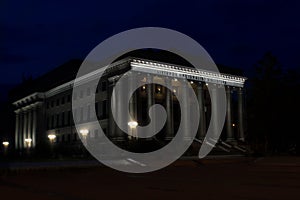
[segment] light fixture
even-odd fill
[[[176,77],[174,80],[174,81],[178,81]]]
[[[89,131],[90,130],[85,129],[81,129],[80,132],[81,135],[85,137],[86,136],[88,135]]]
[[[145,84],[143,87],[142,85],[142,89],[145,90],[146,88]]]
[[[235,127],[236,126],[233,122],[232,126]]]
[[[173,89],[173,92],[176,93],[176,89]]]
[[[129,123],[128,121],[128,126],[131,128],[136,128],[138,126],[138,122],[134,121],[130,121]]]
[[[208,86],[208,83],[206,83],[206,86]]]
[[[49,134],[48,137],[50,141],[53,141],[56,137],[57,136],[53,134]]]
[[[191,81],[189,82],[192,84],[195,82]]]
[[[9,146],[9,142],[7,141],[5,141],[2,143],[4,147],[8,147]]]
[[[31,143],[32,141],[32,139],[28,138],[26,138],[25,141],[27,143]]]

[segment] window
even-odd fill
[[[91,106],[89,105],[88,104],[87,113],[87,120],[90,120],[90,110]]]
[[[104,100],[102,106],[102,113],[104,118],[108,117],[107,116],[107,100]]]
[[[67,98],[67,99],[68,104],[71,100],[71,95],[68,95]]]
[[[59,99],[57,99],[56,102],[56,106],[59,106]]]
[[[48,116],[48,120],[47,127],[48,130],[51,129],[51,118],[52,117]]]
[[[54,114],[53,116],[52,114],[51,119],[52,124],[51,125],[51,129],[53,129],[55,125]]]
[[[99,118],[99,103],[97,101],[95,104],[95,109],[97,118]]]
[[[59,120],[60,118],[58,113],[56,116],[56,127],[59,127],[60,125]]]
[[[71,123],[71,111],[68,111],[67,118],[67,125],[70,125]]]
[[[104,80],[101,84],[101,91],[106,91],[107,89],[107,82],[105,81]]]
[[[49,106],[49,102],[47,102],[47,109],[49,109],[50,105]]]
[[[80,110],[80,122],[84,121],[83,120],[83,107],[81,107]]]
[[[62,119],[62,126],[66,125],[65,124],[65,113],[63,111],[61,115]]]
[[[72,135],[74,135],[74,141],[77,141],[77,133],[76,132]]]
[[[54,100],[52,100],[51,103],[51,107],[54,107]]]
[[[78,122],[77,109],[73,110],[73,120],[74,122]]]
[[[65,97],[62,97],[61,102],[63,104],[65,104]]]

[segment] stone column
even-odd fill
[[[119,85],[120,89],[120,92],[116,92],[116,106],[117,104],[116,110],[117,114],[117,118],[116,120],[123,124],[125,119],[124,119],[121,107],[124,106],[125,106],[125,99],[126,99],[124,95],[125,95],[125,92],[122,92],[125,83]],[[117,127],[118,125],[116,124],[116,129],[117,131],[116,136],[116,140],[122,141],[123,139],[124,141],[123,135],[123,131],[119,128]],[[124,82],[126,79],[125,77]],[[124,76],[126,76],[125,74]]]
[[[27,145],[25,141],[26,138],[27,140],[27,120],[28,122],[27,117],[27,111],[25,111],[23,115],[23,139],[22,143],[23,141],[23,146],[26,147],[27,147]]]
[[[29,138],[32,139],[32,133],[31,129],[32,119],[32,110],[28,110],[27,118],[28,116],[27,121],[27,137],[25,138]]]
[[[171,89],[166,88],[166,99],[165,97],[166,105],[167,118],[166,125],[166,139],[169,140],[173,138],[171,137],[174,137],[173,117],[173,105],[172,90],[171,92],[172,87],[172,83],[169,77],[165,77],[165,79],[166,85]]]
[[[213,86],[212,90],[210,91],[212,92],[211,105],[212,105],[211,110],[212,113],[211,118],[213,127],[214,135],[213,133],[213,138],[210,139],[214,140],[217,140],[217,134],[219,125],[218,120],[218,116],[217,118],[218,114],[218,89],[217,87],[219,86]],[[218,141],[214,141],[216,142]]]
[[[199,106],[199,112],[200,118],[199,125],[198,129],[197,138],[200,139],[204,138],[206,133],[206,122],[205,105],[203,86],[203,83],[199,82],[198,81],[197,90],[197,98]]]
[[[183,79],[181,82],[182,86],[182,97],[183,103],[182,107],[183,113],[181,113],[182,117],[185,134],[184,135],[185,138],[188,139],[190,138],[189,121],[190,123],[190,112],[189,107],[190,109],[189,102],[189,92],[187,86],[188,83],[187,80]]]
[[[18,135],[18,145],[20,149],[24,148],[24,140],[23,133],[23,129],[24,123],[23,125],[24,118],[24,114],[22,110],[19,113],[19,120]]]
[[[228,85],[226,88],[226,98],[227,104],[226,121],[226,125],[227,137],[227,141],[234,141],[234,138],[232,126],[232,97],[231,92],[232,92],[230,87]]]
[[[20,138],[19,137],[19,113],[20,112],[16,111],[16,116],[15,131],[15,148],[16,150],[19,149],[19,143],[18,143]]]
[[[245,136],[244,135],[244,103],[243,88],[238,88],[237,94],[238,98],[238,136],[239,140],[245,141],[244,140]]]
[[[147,88],[147,113],[149,116],[149,111],[151,106],[155,104],[155,89],[154,84],[151,84],[153,77],[151,74],[147,74],[147,82],[146,80],[147,84],[148,84],[146,90]],[[152,120],[151,122],[150,120],[150,123],[154,123],[155,125],[155,118],[153,115]]]
[[[116,99],[115,97],[113,102],[112,99],[112,94],[113,94],[112,92],[114,88],[115,84],[115,82],[113,81],[109,83],[108,92],[109,92],[108,97],[108,122],[109,126],[108,137],[114,137],[115,135],[115,124],[113,116],[111,107],[113,106],[115,109],[116,105]]]
[[[129,111],[130,115],[129,120],[137,121],[137,100],[135,92],[134,91],[131,97],[130,96],[129,107]],[[131,71],[128,77],[129,79],[129,87],[133,88],[134,84],[137,81],[136,76],[138,75],[132,72]],[[136,135],[138,138],[138,133],[134,132],[133,135]],[[132,128],[128,127],[129,130],[128,131],[137,131],[135,130],[130,130]]]
[[[37,108],[33,108],[33,117],[32,132],[32,147],[34,148],[36,145],[36,137],[37,121]]]

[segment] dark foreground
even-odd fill
[[[272,158],[247,159],[243,158],[196,161],[187,160],[185,161],[178,161],[172,165],[162,170],[156,172],[144,174],[132,174],[122,173],[102,166],[98,167],[53,169],[49,170],[44,169],[29,171],[10,172],[2,174],[0,180],[0,191],[1,199],[113,199],[183,199],[187,200],[192,198],[195,199],[273,199],[300,199],[300,157],[274,157]]]

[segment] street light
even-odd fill
[[[4,155],[6,155],[8,150],[9,142],[7,141],[5,141],[2,143],[4,147]]]
[[[87,135],[89,134],[89,130],[87,129],[82,129],[78,132],[82,135],[84,145],[87,145]]]
[[[54,134],[49,134],[48,137],[51,143],[53,143],[56,138],[56,135]]]
[[[27,145],[27,147],[31,147],[31,145],[32,139],[28,138],[27,139],[26,137],[25,142]]]
[[[80,132],[80,134],[84,137],[86,137],[88,135],[89,131],[90,130],[85,129],[81,129]]]
[[[5,141],[2,143],[5,148],[7,148],[9,146],[9,142],[7,141]]]
[[[136,128],[138,126],[138,122],[134,121],[130,121],[129,123],[128,121],[128,126],[131,128]]]
[[[128,126],[129,126],[132,133],[132,134],[133,137],[137,137],[137,133],[135,133],[136,129],[137,125],[138,127],[138,122],[134,121],[130,121],[129,123],[128,121]]]

